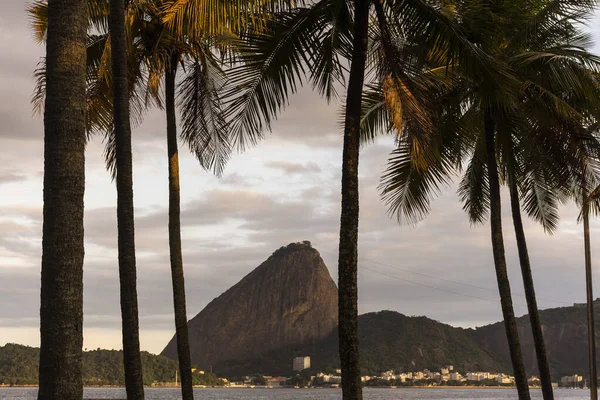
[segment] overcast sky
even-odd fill
[[[181,166],[183,245],[189,318],[265,260],[276,249],[293,241],[310,240],[322,255],[332,276],[336,280],[340,200],[341,135],[338,105],[328,105],[306,87],[295,97],[266,140],[252,150],[234,156],[220,180],[205,172],[182,147]],[[496,288],[488,225],[471,227],[452,186],[434,204],[430,216],[416,227],[401,226],[388,215],[377,194],[378,181],[393,145],[388,138],[363,148],[360,163],[361,194],[359,268],[359,305],[361,313],[389,309],[409,315],[424,315],[455,326],[473,327],[502,319]],[[43,133],[41,116],[32,116],[29,100],[33,89],[32,73],[44,49],[33,41],[24,12],[24,0],[5,1],[0,16],[0,217],[0,345],[11,342],[39,346],[39,299],[42,211]],[[174,333],[167,230],[168,183],[164,114],[153,110],[133,136],[139,307],[142,349],[159,353]],[[97,137],[88,145],[86,170],[84,348],[121,348],[116,239],[116,190],[104,168],[102,139]],[[559,232],[547,237],[541,228],[530,222],[525,225],[540,308],[557,307],[585,301],[582,227],[576,224],[577,209],[570,205],[563,208]],[[507,202],[503,208],[509,268],[517,315],[524,314],[526,310]],[[600,223],[592,222],[594,266],[599,283]],[[596,293],[600,294],[600,284],[595,284]]]

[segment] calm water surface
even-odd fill
[[[364,395],[366,400],[393,400],[397,399],[418,400],[443,400],[466,399],[489,400],[517,399],[517,391],[512,389],[416,389],[405,388],[401,389],[364,389]],[[335,389],[195,389],[195,398],[205,400],[290,400],[294,399],[305,400],[341,400],[341,390]],[[124,389],[108,388],[87,388],[84,395],[85,399],[126,399]],[[0,399],[29,400],[36,400],[37,388],[0,388]],[[181,398],[179,389],[173,388],[154,388],[146,390],[146,400],[176,400]],[[559,389],[555,391],[555,400],[581,400],[589,398],[589,390],[579,390]],[[532,389],[532,399],[542,399],[541,391]]]

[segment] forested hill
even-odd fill
[[[452,364],[460,371],[470,371],[483,370],[503,372],[509,372],[509,368],[498,360],[495,356],[484,349],[475,341],[468,330],[453,327],[425,317],[409,317],[393,311],[380,311],[359,316],[359,331],[361,366],[362,373],[372,375],[386,370],[413,371],[426,369],[437,370],[443,365]],[[293,348],[288,348],[270,352],[259,358],[244,360],[233,360],[217,364],[213,370],[225,375],[240,375],[256,372],[267,374],[292,374],[291,361],[294,356],[311,356],[311,367],[316,370],[328,370],[339,367],[338,340],[337,328],[325,339]]]
[[[587,335],[586,308],[585,304],[577,304],[573,306],[540,310],[540,314],[551,373],[555,378],[576,373],[584,376],[588,376]],[[503,323],[499,322],[469,331],[473,338],[482,348],[491,353],[504,365],[510,366],[510,359],[507,341]],[[529,375],[537,374],[537,366],[532,334],[528,315],[517,318],[517,322],[525,364]],[[595,302],[595,314],[596,342],[599,343],[600,335],[600,301],[598,298]]]
[[[373,374],[389,369],[404,370],[439,369],[441,365],[452,364],[461,372],[480,370],[500,372],[511,372],[511,367],[504,325],[500,322],[474,329],[456,328],[425,317],[410,317],[391,311],[363,314],[359,318],[359,332],[362,373]],[[576,373],[587,377],[586,307],[582,304],[569,307],[554,308],[540,311],[551,373],[555,379]],[[239,359],[217,364],[213,370],[226,375],[258,372],[273,374],[291,374],[290,360],[295,356],[306,355],[311,357],[311,365],[318,370],[339,367],[337,329],[325,339],[294,348],[288,348],[270,352],[257,359],[245,360]],[[536,358],[528,315],[517,318],[521,344],[528,375],[537,375]],[[600,342],[600,301],[595,301],[597,342]]]
[[[8,344],[0,347],[0,383],[17,385],[38,384],[38,371],[39,349],[15,344]],[[84,384],[89,385],[124,385],[124,370],[121,351],[111,350],[94,350],[85,352],[83,356],[84,372]],[[165,357],[142,352],[143,380],[145,385],[150,385],[154,382],[169,382],[174,381],[178,363]]]

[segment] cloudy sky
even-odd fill
[[[274,126],[272,134],[257,147],[234,157],[220,180],[203,171],[191,156],[182,150],[181,164],[183,247],[190,318],[262,262],[278,247],[295,241],[310,240],[321,253],[334,279],[337,275],[337,237],[339,228],[341,143],[337,104],[329,106],[307,88],[292,99],[290,106]],[[456,196],[456,186],[450,186],[434,204],[430,216],[416,227],[401,226],[387,214],[377,195],[378,180],[393,144],[388,138],[363,148],[360,167],[361,193],[359,298],[360,313],[389,309],[409,315],[424,315],[455,326],[473,327],[501,319],[487,226],[471,227]],[[33,41],[24,12],[24,0],[5,1],[0,16],[0,229],[0,345],[11,342],[39,346],[39,298],[42,209],[43,140],[42,117],[32,114],[29,102],[33,87],[32,73],[44,50]],[[133,136],[139,302],[142,349],[159,353],[174,333],[167,233],[167,165],[164,115],[159,111],[152,111]],[[116,241],[116,190],[104,168],[101,137],[88,144],[86,175],[85,340],[84,348],[121,348]],[[549,237],[532,222],[526,226],[540,307],[548,309],[585,301],[582,235],[574,206],[564,206],[559,232]],[[507,203],[503,208],[509,267],[517,315],[526,311]],[[593,251],[596,277],[600,272],[600,247],[595,239]],[[600,223],[592,222],[593,232],[600,235]],[[594,289],[600,295],[600,283]]]

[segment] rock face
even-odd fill
[[[218,365],[229,360],[240,361],[259,358],[264,354],[278,349],[295,347],[325,338],[337,327],[337,288],[317,250],[313,249],[309,242],[291,244],[276,251],[264,262],[239,282],[209,304],[189,322],[189,331],[192,363],[202,369],[218,369]],[[177,358],[176,341],[174,336],[161,354],[173,359]]]

